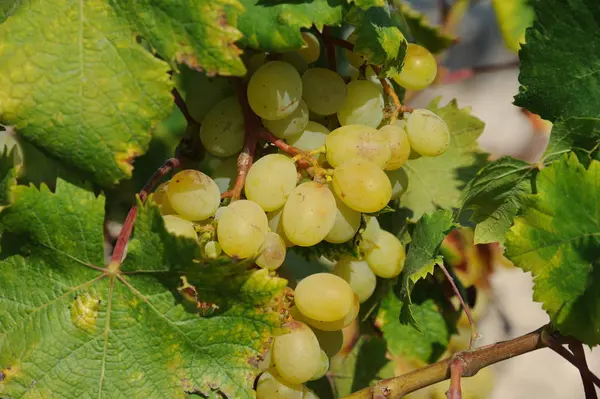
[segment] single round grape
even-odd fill
[[[176,213],[169,201],[168,196],[168,182],[164,182],[158,186],[154,193],[153,200],[159,207],[162,215],[167,215]]]
[[[385,207],[391,198],[392,192],[392,186],[387,176],[379,166],[371,162],[358,159],[347,161],[335,169],[333,179],[333,186],[335,194],[349,207],[357,211],[365,213],[370,213],[377,212]]]
[[[186,69],[183,75],[184,86],[187,89],[185,95],[185,103],[190,114],[195,121],[199,123],[203,123],[205,117],[214,106],[222,100],[235,94],[235,89],[230,80],[223,77],[209,77],[204,73]]]
[[[193,223],[178,216],[172,215],[163,215],[163,219],[166,230],[170,233],[174,235],[185,237],[197,240],[197,234],[194,227]]]
[[[328,163],[335,168],[348,160],[360,159],[372,162],[377,165],[382,169],[387,165],[391,155],[391,150],[389,144],[386,140],[386,136],[381,134],[379,131],[371,127],[363,125],[348,125],[337,128],[327,136],[326,145],[326,154]]]
[[[302,95],[302,81],[299,74],[290,64],[282,61],[271,61],[261,66],[250,79],[247,90],[248,102],[255,114],[264,119],[273,120],[283,119],[293,113],[298,106]]]
[[[437,74],[437,64],[434,56],[425,48],[417,44],[409,43],[407,49],[403,67],[400,73],[392,78],[401,86],[410,90],[421,90],[431,85]]]
[[[304,323],[297,321],[293,321],[283,325],[291,331],[286,334],[275,337],[273,344],[273,351],[272,355],[278,374],[287,381],[294,384],[300,384],[309,380],[321,367],[321,352],[318,341],[311,329]]]
[[[223,158],[217,157],[207,154],[202,162],[199,169],[210,176],[219,188],[220,192],[225,192],[232,189],[237,177],[237,156]]]
[[[189,169],[178,172],[169,182],[167,192],[169,200],[174,210],[183,218],[192,221],[201,221],[213,215],[220,205],[220,192],[218,186],[210,177],[199,171]]]
[[[333,271],[333,273],[346,280],[354,292],[359,298],[360,303],[365,302],[373,293],[376,287],[376,277],[366,261],[357,259],[349,256],[346,256],[338,261]]]
[[[257,399],[303,399],[304,392],[305,388],[300,384],[293,384],[287,381],[277,374],[274,369],[264,373],[259,377],[256,390],[256,395]]]
[[[263,119],[262,121],[264,126],[276,136],[282,139],[288,140],[292,138],[296,137],[302,133],[306,127],[309,121],[309,113],[308,108],[304,100],[300,100],[300,103],[294,112],[285,118],[278,120],[269,120]]]
[[[384,136],[391,150],[391,156],[385,168],[387,170],[396,170],[402,167],[408,160],[410,153],[410,145],[405,129],[396,124],[391,125],[386,125],[379,129],[379,133]]]
[[[218,242],[223,250],[228,256],[243,259],[254,256],[257,254],[265,239],[266,234],[268,230],[268,223],[266,215],[259,205],[254,202],[247,200],[239,200],[232,203],[225,208],[219,217],[217,227]]]
[[[299,53],[295,51],[287,52],[281,54],[281,60],[293,66],[301,76],[309,67],[306,61]]]
[[[330,331],[326,331],[311,327],[317,339],[322,350],[330,357],[335,356],[341,349],[343,342],[343,334],[341,330]]]
[[[450,134],[449,129],[445,121],[433,112],[426,109],[417,109],[412,112],[408,119],[406,129],[410,146],[413,149],[422,156],[436,157],[442,154],[448,149],[450,142]]]
[[[372,250],[367,253],[365,259],[373,272],[378,276],[384,278],[392,278],[398,276],[403,269],[406,255],[404,246],[396,236],[384,230],[381,230],[375,246]]]
[[[211,109],[206,116],[200,128],[200,138],[203,145],[210,154],[220,157],[228,157],[236,154],[240,152],[243,146],[245,132],[244,127],[244,120],[241,107],[236,96],[221,100]]]
[[[321,349],[320,352],[320,361],[319,368],[315,373],[310,379],[310,381],[312,381],[317,380],[321,378],[326,374],[329,369],[330,364],[329,362],[329,358],[325,352]]]
[[[366,125],[374,128],[378,127],[383,118],[384,99],[382,94],[378,87],[374,83],[364,80],[356,80],[347,84],[347,93],[345,102],[340,109],[337,114],[341,126],[355,124],[362,125]]]
[[[259,251],[259,255],[254,262],[260,267],[271,270],[278,269],[284,262],[286,254],[286,246],[282,238],[277,233],[271,232],[267,232],[264,243]]]
[[[316,62],[320,56],[320,44],[318,38],[313,34],[309,32],[302,32],[301,34],[305,44],[302,48],[298,50],[298,54],[300,54],[308,64]]]
[[[361,223],[361,213],[352,209],[347,206],[336,196],[335,196],[337,210],[334,225],[325,238],[325,241],[332,243],[343,243],[352,239],[358,231]]]
[[[295,304],[300,312],[309,318],[321,321],[328,322],[334,321],[342,318],[351,310],[352,306],[353,293],[351,288],[345,280],[331,273],[315,273],[301,280],[296,287],[294,299]]]
[[[251,166],[248,172],[245,183],[245,194],[248,199],[255,202],[260,205],[263,210],[268,211],[272,211],[281,208],[292,191],[296,187],[297,179],[297,172],[296,167],[291,158],[281,154],[270,154],[261,158]]]
[[[306,71],[302,76],[303,91],[302,92],[303,97],[309,109],[313,112],[320,115],[330,115],[335,113],[341,108],[345,101],[346,97],[346,84],[340,75],[328,69],[322,68],[313,68]]]
[[[209,241],[205,244],[204,249],[204,253],[207,257],[211,259],[215,259],[219,257],[221,255],[222,251],[221,247],[217,241]]]
[[[267,213],[268,223],[270,231],[278,234],[283,240],[287,248],[293,247],[294,245],[287,237],[283,228],[283,224],[281,222],[281,216],[283,212],[283,208],[282,208],[275,211]]]
[[[305,182],[296,187],[290,194],[284,206],[282,216],[282,222],[286,237],[293,243],[300,246],[312,246],[322,241],[334,225],[337,211],[335,198],[331,191],[324,185],[314,182]]]
[[[332,321],[320,321],[309,317],[303,314],[293,306],[290,312],[294,319],[302,321],[309,325],[313,328],[330,332],[341,330],[351,324],[357,318],[360,308],[360,304],[358,296],[353,293],[352,309],[342,318]]]
[[[385,171],[392,185],[392,200],[400,198],[406,191],[408,187],[408,176],[404,169],[400,168],[400,169],[389,171]]]

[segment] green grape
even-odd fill
[[[169,201],[167,192],[168,188],[168,182],[164,182],[159,185],[157,189],[155,190],[153,198],[155,203],[159,206],[160,210],[163,215],[175,214],[176,212],[172,207]]]
[[[373,272],[378,276],[384,278],[392,278],[398,276],[403,269],[406,255],[404,246],[396,236],[384,230],[381,230],[375,246],[372,250],[367,253],[365,259]]]
[[[341,330],[330,331],[326,331],[311,327],[316,337],[319,342],[320,348],[330,357],[334,356],[341,350],[343,343],[343,334]]]
[[[215,259],[219,257],[221,255],[222,251],[221,247],[217,241],[209,241],[205,244],[204,249],[204,253],[207,257],[211,259]]]
[[[192,221],[201,221],[208,218],[214,214],[220,205],[220,192],[218,186],[210,177],[199,171],[189,169],[178,172],[169,182],[167,192],[169,201],[176,212],[183,218]]]
[[[281,220],[287,239],[296,245],[303,246],[312,246],[322,241],[334,225],[337,211],[335,198],[331,191],[324,185],[314,182],[305,182],[296,187],[290,194],[284,206]]]
[[[329,322],[339,320],[349,313],[352,308],[353,292],[351,288],[347,282],[341,278],[331,273],[317,273],[306,277],[300,281],[296,287],[294,297],[295,305],[302,314],[312,319],[320,321]]]
[[[309,121],[301,134],[290,138],[288,141],[289,144],[304,151],[310,151],[318,149],[324,146],[328,135],[330,132],[326,127],[319,123],[311,121]],[[320,163],[325,161],[325,154],[321,154],[318,159]]]
[[[281,60],[293,66],[301,76],[308,68],[308,64],[304,58],[296,51],[286,52],[281,55]]]
[[[245,183],[245,192],[246,198],[260,205],[266,211],[272,211],[281,208],[292,191],[296,187],[297,179],[297,174],[296,167],[291,158],[281,154],[270,154],[261,158],[251,166],[248,172]]]
[[[385,135],[383,135],[377,130],[371,127],[363,125],[347,125],[338,128],[333,131],[327,136],[326,145],[326,154],[328,163],[332,166],[336,167],[349,160],[361,159],[372,162],[377,165],[382,169],[387,165],[391,155],[391,150]]]
[[[375,216],[365,216],[366,224],[365,222],[365,227],[361,232],[360,236],[359,249],[363,252],[367,252],[374,248],[376,242],[379,236],[381,230],[379,222]]]
[[[268,230],[268,223],[266,215],[259,205],[254,202],[247,200],[239,200],[230,204],[223,210],[218,219],[217,229],[218,241],[222,249],[228,256],[243,259],[254,256],[257,254],[265,239],[266,234]]]
[[[300,384],[292,384],[285,380],[275,372],[275,369],[264,373],[259,377],[256,390],[257,399],[303,399],[304,387]]]
[[[325,241],[332,243],[343,243],[349,241],[354,237],[360,226],[361,222],[361,214],[345,205],[337,196],[335,196],[337,210],[334,225],[325,238]]]
[[[383,86],[377,74],[373,69],[372,66],[368,65],[365,69],[365,80],[371,82],[376,85],[382,94],[383,94]]]
[[[297,51],[303,58],[309,64],[316,62],[320,56],[320,44],[318,38],[313,34],[309,32],[302,32],[301,34],[305,44],[302,48]]]
[[[346,280],[354,292],[359,298],[360,303],[364,303],[373,293],[376,287],[376,277],[366,261],[357,259],[349,256],[347,256],[338,261],[333,271],[333,273]]]
[[[396,123],[392,125],[386,125],[379,129],[379,133],[384,136],[391,150],[391,157],[385,168],[387,170],[396,170],[402,167],[408,160],[410,153],[410,146],[407,134],[403,127]]]
[[[186,69],[182,74],[186,91],[185,94],[185,102],[189,112],[193,119],[199,123],[203,122],[205,117],[214,106],[222,100],[235,94],[235,89],[230,80],[222,77],[209,77],[204,73]]]
[[[394,200],[400,198],[406,191],[408,187],[408,176],[404,169],[400,168],[395,170],[389,171],[385,171],[392,185],[392,195],[391,199]]]
[[[344,103],[337,113],[338,119],[341,125],[366,125],[374,128],[378,127],[383,118],[384,99],[382,94],[378,87],[374,83],[363,80],[356,80],[347,84],[347,95]]]
[[[276,233],[267,231],[264,242],[259,252],[259,255],[254,262],[259,266],[266,269],[273,270],[278,269],[284,262],[286,254],[286,246],[282,238]]]
[[[269,120],[263,119],[262,121],[264,126],[276,136],[282,139],[288,140],[296,137],[303,132],[309,121],[309,113],[308,108],[304,100],[300,100],[300,103],[294,112],[285,118],[278,120]]]
[[[210,154],[220,157],[228,157],[236,154],[240,152],[243,146],[245,132],[244,125],[244,119],[241,108],[237,97],[233,96],[222,100],[211,109],[206,116],[200,128],[200,138],[203,145]]]
[[[351,324],[357,318],[360,308],[360,302],[358,296],[353,293],[352,309],[342,318],[332,321],[320,321],[309,317],[300,312],[295,305],[290,309],[290,313],[295,320],[302,321],[309,325],[313,328],[328,332],[339,331]]]
[[[264,119],[273,120],[283,119],[293,113],[298,106],[302,95],[302,81],[299,74],[290,64],[282,61],[271,61],[261,66],[250,79],[247,90],[248,102],[255,114]]]
[[[310,379],[310,381],[312,381],[317,380],[321,378],[326,374],[329,369],[330,364],[329,363],[329,358],[325,352],[321,349],[320,352],[320,359],[319,368],[315,373]]]
[[[170,233],[174,235],[185,237],[197,240],[197,234],[194,227],[193,223],[178,216],[172,215],[163,215],[163,219],[166,230]]]
[[[319,396],[313,391],[305,387],[304,393],[303,394],[302,399],[319,399]]]
[[[283,240],[287,248],[293,247],[294,245],[287,237],[283,228],[283,224],[281,222],[281,216],[283,212],[283,208],[282,208],[275,211],[267,213],[269,229],[273,232],[277,233]]]
[[[259,52],[249,57],[246,63],[247,71],[246,78],[250,78],[262,65],[264,65],[267,60],[268,53],[264,52]]]
[[[437,74],[437,64],[434,56],[425,48],[417,44],[409,43],[407,49],[403,67],[400,73],[392,78],[401,86],[410,90],[421,90],[431,85]]]
[[[407,121],[406,130],[411,149],[413,149],[419,154],[423,156],[435,157],[441,155],[448,149],[450,142],[450,134],[449,129],[445,121],[433,112],[426,109],[417,109],[412,112]]]
[[[369,213],[377,212],[385,207],[391,198],[392,192],[392,187],[390,181],[387,176],[379,166],[371,162],[358,159],[347,161],[335,169],[333,179],[333,186],[335,194],[350,208],[360,212]]]
[[[237,177],[237,158],[236,156],[225,158],[214,157],[214,156],[207,154],[200,167],[201,170],[210,176],[219,188],[220,192],[225,192],[232,189]]]
[[[321,367],[321,352],[318,341],[311,329],[304,323],[297,321],[294,321],[284,324],[284,327],[290,329],[289,333],[275,337],[273,344],[273,351],[272,356],[275,367],[279,375],[289,383],[300,384],[309,380]]]
[[[313,112],[320,115],[330,115],[336,113],[341,108],[345,101],[346,97],[346,84],[340,75],[328,69],[322,68],[313,68],[306,71],[302,76],[302,83],[303,87],[302,95],[309,109]]]

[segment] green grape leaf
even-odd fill
[[[429,299],[421,303],[413,303],[411,307],[413,315],[417,323],[421,327],[421,331],[417,330],[413,326],[401,323],[398,317],[404,304],[391,289],[388,294],[382,302],[376,320],[376,324],[382,331],[384,337],[388,344],[388,350],[393,356],[426,363],[432,363],[436,361],[448,345],[450,337],[452,333],[441,312],[434,300]]]
[[[265,0],[240,0],[246,11],[239,16],[237,28],[245,35],[240,41],[243,45],[269,52],[284,52],[300,48],[305,44],[301,34],[300,28],[309,28],[314,24],[319,31],[324,25],[337,26],[341,24],[346,2],[342,0],[287,0],[283,1]]]
[[[399,5],[399,12],[402,16],[409,30],[411,35],[415,42],[425,47],[431,52],[435,54],[442,52],[455,44],[458,39],[454,36],[443,32],[442,27],[433,26],[426,16],[420,12],[412,8],[408,2],[404,1],[396,1],[395,3]]]
[[[462,196],[462,210],[472,210],[471,221],[475,223],[474,244],[497,242],[503,243],[506,234],[512,225],[517,213],[521,206],[522,198],[526,195],[531,193],[531,182],[534,166],[522,161],[509,157],[503,157],[487,165],[479,171],[475,178],[470,181],[464,190]]]
[[[15,146],[10,149],[5,146],[3,150],[0,147],[0,211],[6,206],[11,204],[13,201],[13,190],[17,183],[17,178],[22,168],[22,164],[18,163],[16,158],[17,154],[17,147]]]
[[[338,397],[344,397],[352,393],[369,386],[376,381],[394,376],[394,363],[386,358],[387,345],[385,340],[376,336],[371,336],[363,335],[358,340],[350,353],[346,356],[336,356],[330,360],[330,371],[335,384],[336,390]]]
[[[239,56],[241,50],[234,44],[243,35],[233,26],[243,9],[238,0],[172,0],[159,3],[147,0],[139,1],[111,0],[111,4],[128,20],[133,30],[143,36],[160,55],[171,62],[175,68],[177,63],[184,63],[194,69],[205,71],[210,74],[231,75],[245,75],[245,68]]]
[[[80,4],[54,0],[29,2],[26,7],[19,7],[13,16],[0,26],[0,122],[14,126],[22,137],[61,162],[65,167],[78,171],[103,186],[109,186],[131,175],[132,160],[146,150],[151,137],[149,131],[156,122],[167,116],[172,107],[171,86],[166,63],[154,57],[137,44],[126,22],[102,0],[91,0]]]
[[[197,289],[198,307],[192,307],[179,290],[181,272],[157,268],[162,261],[172,266],[181,256],[172,260],[165,244],[157,246],[155,237],[167,238],[155,205],[140,208],[136,233],[143,242],[138,250],[154,255],[157,259],[136,258],[149,264],[135,264],[129,259],[127,271],[111,266],[104,268],[104,198],[59,179],[55,194],[42,185],[39,191],[33,187],[18,186],[15,190],[15,202],[0,213],[1,262],[0,289],[0,397],[41,397],[148,398],[153,397],[184,398],[193,393],[208,396],[213,390],[227,397],[254,399],[253,383],[257,374],[256,361],[271,335],[281,331],[276,305],[286,281],[269,275],[267,270],[240,272],[234,276],[209,274],[204,286]],[[203,314],[199,305],[210,301],[210,315]],[[181,248],[188,246],[190,239],[172,238],[181,242],[173,244]],[[200,279],[201,268],[195,265],[193,271]]]
[[[11,16],[19,6],[21,4],[21,0],[3,0],[1,1],[0,2],[0,23],[4,22],[7,18]]]
[[[472,115],[469,108],[460,109],[455,99],[440,109],[438,97],[427,108],[442,117],[448,125],[451,136],[450,146],[445,153],[437,157],[423,157],[408,161],[403,168],[408,173],[409,183],[407,190],[400,199],[400,205],[412,211],[411,221],[418,220],[425,212],[432,212],[439,208],[447,209],[459,206],[462,187],[474,176],[482,158],[477,153],[478,149],[477,140],[484,128],[484,123]]]
[[[527,30],[526,41],[519,53],[521,63],[519,79],[521,86],[515,100],[515,105],[523,107],[551,122],[572,117],[600,117],[600,110],[597,105],[600,100],[598,65],[600,61],[600,31],[597,24],[600,19],[600,2],[593,0],[551,0],[532,2],[536,17],[532,27]],[[585,43],[587,46],[574,46],[573,43]]]
[[[372,7],[383,7],[387,6],[385,0],[350,0],[347,2],[355,4],[356,6],[366,10]]]
[[[417,223],[413,232],[403,271],[400,277],[400,295],[403,303],[402,310],[400,314],[400,322],[404,324],[410,323],[413,327],[420,331],[421,329],[412,311],[411,293],[414,286],[418,281],[433,273],[435,265],[443,263],[443,259],[439,252],[442,242],[449,232],[457,226],[454,222],[452,212],[448,210],[439,210],[433,213],[424,215]]]
[[[560,158],[563,154],[575,149],[581,149],[590,152],[598,148],[600,144],[600,119],[594,118],[582,118],[574,117],[555,123],[553,126],[548,146],[543,156],[544,163],[548,163]]]
[[[507,237],[506,246],[506,256],[517,266],[534,275],[534,300],[539,301],[550,316],[552,323],[562,334],[574,336],[589,346],[600,344],[600,306],[600,259],[598,255],[600,251],[600,162],[592,161],[587,171],[579,162],[575,154],[571,153],[540,172],[537,179],[537,193],[525,198],[522,216],[517,218]]]
[[[364,57],[368,63],[380,66],[384,76],[390,77],[399,73],[402,67],[407,47],[407,42],[403,34],[400,29],[400,26],[390,11],[389,7],[373,7],[367,10],[364,10],[358,7],[354,7],[349,10],[345,17],[345,22],[354,25],[355,42],[354,51]]]
[[[514,52],[518,52],[525,37],[526,29],[533,23],[534,17],[534,12],[528,0],[492,0],[492,4],[495,11],[497,21],[504,41],[508,48]]]

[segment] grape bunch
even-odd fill
[[[246,58],[248,73],[244,81],[244,96],[236,96],[230,81],[224,78],[199,78],[212,95],[190,91],[186,93],[186,102],[193,117],[201,123],[199,137],[208,154],[198,169],[181,170],[156,189],[153,198],[160,208],[168,232],[197,240],[205,259],[231,258],[251,260],[256,266],[277,273],[284,262],[287,250],[296,247],[317,247],[324,242],[334,246],[355,242],[358,252],[331,259],[331,272],[313,274],[298,282],[283,318],[289,333],[275,337],[269,350],[259,367],[262,373],[257,382],[257,398],[304,398],[317,397],[302,384],[321,377],[327,372],[330,358],[340,351],[343,338],[341,330],[356,319],[360,307],[374,292],[378,278],[394,278],[402,272],[406,248],[396,236],[380,228],[375,215],[406,191],[408,179],[402,168],[409,159],[439,156],[449,147],[450,135],[445,121],[429,110],[419,109],[401,113],[387,105],[389,94],[371,66],[366,65],[360,55],[350,52],[347,58],[359,73],[347,80],[333,70],[312,66],[321,55],[320,42],[312,33],[304,32],[305,47],[298,51],[281,54],[254,53]],[[422,89],[433,81],[437,70],[433,56],[422,47],[410,44],[402,73],[392,78],[408,89]],[[258,144],[251,167],[246,172],[237,157],[244,148],[247,131],[244,107],[240,98],[275,140]],[[244,178],[243,192],[228,198],[241,174]]]

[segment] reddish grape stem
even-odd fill
[[[278,138],[272,133],[265,129],[260,130],[260,138],[274,145],[274,146],[290,155],[294,156],[305,153],[302,150],[287,143],[283,140]],[[308,168],[312,166],[304,159],[299,159],[297,162],[299,168]]]
[[[461,379],[464,367],[463,359],[458,355],[457,357],[454,357],[450,364],[450,375],[451,373],[450,382],[450,387],[446,393],[447,399],[462,399],[461,383]]]
[[[598,399],[598,396],[596,392],[593,379],[588,376],[592,373],[590,372],[586,359],[584,350],[581,342],[573,342],[568,345],[570,349],[578,363],[578,367],[582,381],[584,389],[586,399]]]

